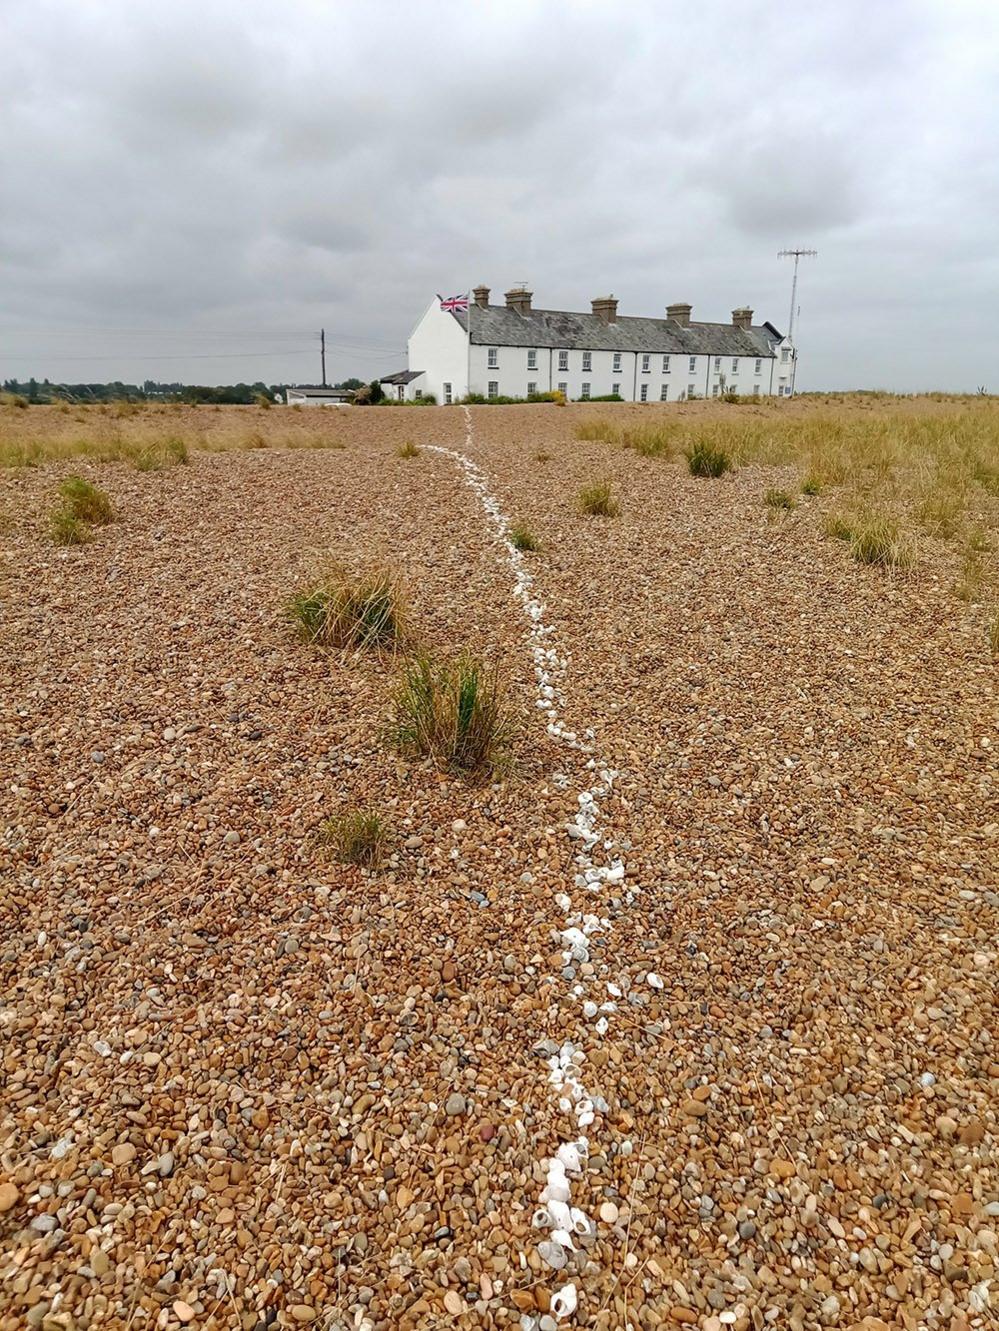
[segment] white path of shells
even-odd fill
[[[558,713],[565,702],[556,682],[566,667],[551,642],[553,630],[545,621],[545,607],[533,592],[534,580],[523,557],[510,538],[510,522],[489,488],[485,472],[466,454],[436,445],[425,445],[429,450],[448,456],[460,465],[506,552],[514,576],[513,593],[527,617],[529,643],[535,669],[538,709],[546,714],[549,737],[588,756],[586,766],[600,779],[577,796],[578,808],[565,830],[577,846],[575,888],[597,893],[603,884],[623,884],[626,869],[608,839],[601,842],[607,864],[595,866],[591,853],[602,840],[598,831],[600,811],[598,801],[609,794],[617,773],[599,764],[589,743],[564,726]],[[550,1083],[558,1094],[560,1110],[575,1119],[576,1134],[543,1163],[548,1178],[533,1218],[534,1227],[548,1236],[538,1243],[539,1256],[555,1272],[566,1268],[569,1252],[593,1242],[595,1222],[571,1202],[573,1181],[582,1175],[589,1150],[588,1129],[610,1108],[604,1099],[587,1091],[584,1081],[585,1054],[567,1038],[548,1059]],[[601,1037],[605,1034],[622,992],[616,985],[606,982],[606,993],[594,998],[576,977],[580,964],[588,961],[591,937],[612,927],[608,919],[575,908],[569,893],[557,893],[555,903],[564,916],[563,957],[572,998],[581,1004],[582,1013]],[[575,1283],[566,1283],[551,1295],[549,1314],[521,1316],[522,1331],[553,1331],[559,1321],[571,1320],[579,1299]],[[465,406],[466,445],[472,445],[472,416]],[[646,978],[653,987],[662,987],[658,976],[651,974]]]

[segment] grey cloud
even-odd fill
[[[583,308],[591,296],[613,289],[624,311],[655,313],[670,299],[690,298],[698,317],[723,317],[742,301],[783,325],[790,277],[775,250],[792,242],[820,249],[801,275],[803,386],[971,387],[988,378],[999,348],[987,317],[996,278],[992,236],[999,180],[988,146],[995,133],[999,14],[992,4],[861,0],[784,10],[634,0],[628,7],[539,0],[494,5],[292,0],[278,11],[263,0],[180,1],[155,9],[118,0],[8,0],[0,59],[5,151],[0,239],[0,377],[313,378],[312,336],[322,323],[330,330],[336,376],[398,368],[408,330],[434,292],[484,280],[500,292],[517,277],[531,281],[539,305]],[[266,350],[269,330],[278,356],[218,361],[211,329],[245,330],[240,348]],[[948,335],[931,357],[911,330],[943,321]],[[62,359],[84,328],[90,361]],[[150,331],[138,342],[117,331],[136,326]]]

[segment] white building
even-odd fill
[[[287,387],[285,394],[286,406],[350,406],[354,395],[349,390],[326,387]]]
[[[571,400],[585,400],[615,394],[630,402],[677,401],[735,391],[744,396],[790,396],[794,385],[795,353],[789,341],[770,323],[754,324],[752,309],[734,309],[730,323],[693,322],[689,303],[668,305],[665,318],[618,316],[618,301],[611,296],[593,299],[591,314],[532,309],[532,293],[522,289],[507,291],[503,306],[489,304],[489,287],[478,286],[468,311],[444,311],[436,298],[415,327],[408,341],[409,370],[381,381],[391,395],[407,400],[430,393],[443,405],[467,395],[522,398],[559,389]]]

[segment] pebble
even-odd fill
[[[19,1193],[17,1188],[13,1183],[5,1182],[0,1185],[0,1213],[6,1212],[12,1209],[19,1199]]]
[[[445,1103],[445,1112],[450,1116],[456,1116],[464,1114],[466,1110],[466,1102],[464,1096],[459,1092],[453,1092],[447,1099]]]

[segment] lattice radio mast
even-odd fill
[[[793,347],[793,333],[797,302],[796,297],[798,278],[798,265],[801,257],[817,257],[817,250],[801,248],[790,248],[778,251],[777,258],[793,257],[794,261],[790,311],[789,316],[787,339]]]

